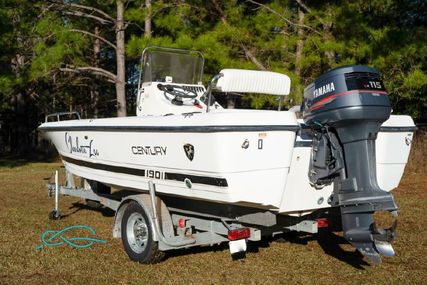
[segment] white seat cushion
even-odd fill
[[[224,69],[219,73],[223,75],[217,82],[215,88],[223,92],[252,93],[258,93],[284,96],[289,94],[290,90],[290,84],[291,82],[289,77],[283,74],[267,71],[246,70],[240,69]]]

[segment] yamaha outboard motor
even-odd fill
[[[379,229],[375,223],[373,214],[377,211],[389,211],[395,218],[397,214],[397,207],[391,193],[385,191],[379,188],[376,176],[376,166],[375,141],[381,124],[389,118],[391,111],[390,102],[378,71],[372,68],[363,66],[346,66],[329,71],[318,78],[304,90],[304,96],[303,117],[306,124],[313,129],[313,144],[309,175],[310,181],[316,188],[334,182],[334,192],[329,201],[331,205],[340,207],[342,225],[345,238],[363,254],[376,263],[381,263],[380,253],[386,256],[395,255],[390,242],[394,239],[396,222],[389,229]]]

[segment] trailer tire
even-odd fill
[[[166,254],[158,249],[158,242],[153,240],[153,229],[148,217],[144,210],[138,202],[131,202],[126,208],[124,212],[121,224],[121,233],[123,245],[127,254],[131,260],[146,264],[152,264],[161,261]]]

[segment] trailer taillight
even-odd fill
[[[181,218],[178,220],[178,226],[181,228],[185,228],[186,227],[186,223],[185,219]]]
[[[329,220],[326,218],[320,218],[316,220],[317,222],[317,228],[324,228],[329,227]]]
[[[228,239],[231,241],[242,239],[245,239],[250,237],[250,229],[248,228],[239,228],[241,229],[229,230],[228,233]]]

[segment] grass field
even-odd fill
[[[97,211],[89,209],[78,199],[70,197],[61,197],[61,205],[64,218],[59,221],[50,221],[46,216],[53,206],[53,199],[47,199],[43,178],[48,176],[59,167],[60,163],[32,163],[16,160],[0,160],[0,284],[189,284],[376,284],[427,284],[427,232],[426,228],[427,196],[427,174],[412,165],[406,173],[398,189],[394,190],[394,194],[400,208],[398,236],[394,244],[396,256],[391,258],[383,258],[383,264],[379,266],[371,265],[337,234],[325,232],[319,235],[297,236],[289,235],[253,244],[245,260],[231,261],[227,246],[221,246],[181,250],[169,253],[165,261],[155,265],[143,265],[130,261],[124,251],[120,240],[112,238],[113,213],[106,211]],[[36,251],[36,247],[40,244],[40,236],[47,229],[59,230],[68,226],[78,224],[89,225],[95,229],[99,238],[107,240],[107,244],[98,244],[86,249],[74,249],[68,246],[46,248]],[[412,155],[421,155],[420,161],[426,160],[425,150],[421,150]]]

